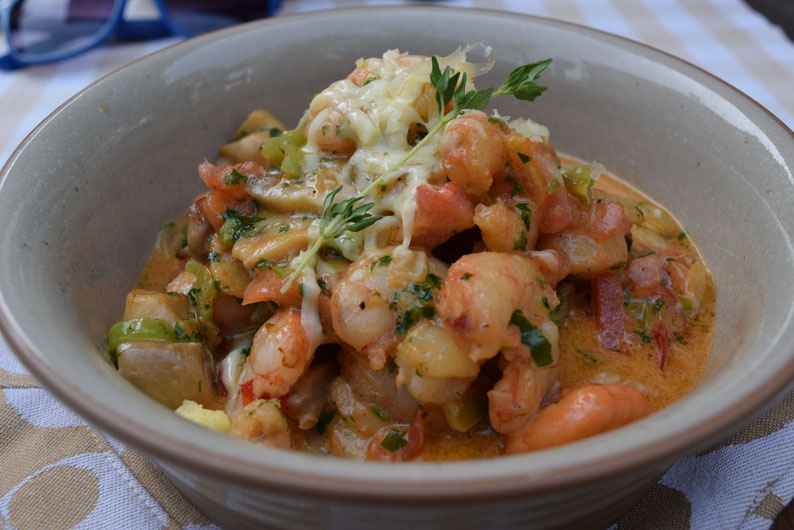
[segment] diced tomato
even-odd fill
[[[241,199],[237,199],[233,196],[223,191],[216,190],[212,190],[206,194],[200,205],[207,219],[216,231],[220,229],[224,222],[223,215],[228,209],[233,209],[244,215],[253,215],[254,211],[254,202],[251,200]]]
[[[602,240],[609,239],[618,234],[626,234],[630,232],[632,225],[632,221],[626,216],[624,205],[616,201],[604,200],[595,202],[592,206],[590,218],[585,228],[586,233],[595,239]]]
[[[286,306],[299,307],[302,301],[302,297],[299,291],[298,283],[294,282],[286,292],[282,294],[281,289],[287,278],[278,275],[272,270],[265,268],[263,269],[257,269],[255,279],[248,284],[244,293],[243,305],[266,301],[271,301],[276,303],[280,306]]]
[[[593,310],[599,330],[599,340],[605,349],[617,351],[622,337],[625,331],[625,315],[623,289],[620,277],[614,275],[598,276],[591,280],[591,298]]]
[[[434,248],[456,234],[474,226],[474,210],[471,200],[462,188],[451,182],[447,182],[442,188],[425,185],[419,186],[416,190],[416,208],[412,236],[412,246],[426,248]]]
[[[248,178],[264,175],[264,168],[259,164],[255,162],[245,162],[223,168],[205,161],[198,166],[199,177],[204,181],[207,186],[215,190],[222,191],[237,199],[250,198],[246,191],[245,184]]]
[[[245,406],[256,399],[253,389],[253,379],[241,384],[241,395],[242,405]]]

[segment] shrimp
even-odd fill
[[[540,233],[553,233],[562,230],[571,223],[574,213],[566,188],[560,181],[558,175],[558,160],[552,147],[546,142],[526,138],[517,133],[510,133],[504,139],[508,165],[507,176],[517,182],[530,200],[537,205],[536,221]]]
[[[344,276],[333,289],[330,304],[333,328],[338,338],[368,356],[372,369],[381,369],[385,365],[387,357],[393,353],[399,340],[394,330],[401,307],[411,295],[402,291],[413,283],[420,283],[431,273],[441,277],[445,272],[445,266],[438,260],[429,257],[422,251],[403,249],[398,253],[393,249],[384,254],[370,254],[351,264],[346,271]],[[394,297],[399,292],[400,296]]]
[[[356,151],[356,144],[353,131],[349,126],[348,120],[342,111],[333,106],[327,106],[310,117],[305,129],[307,138],[313,138],[319,148],[326,152],[344,157],[348,157]]]
[[[556,326],[549,318],[545,303],[553,307],[557,305],[556,293],[548,284],[531,259],[520,255],[489,252],[464,255],[451,266],[439,293],[438,312],[449,335],[475,362],[494,357],[503,346],[514,347],[520,345],[518,328],[509,324],[514,311],[521,310],[528,320],[536,325],[556,349],[558,332]]]
[[[301,324],[300,310],[290,308],[280,308],[273,315],[257,332],[253,341],[247,363],[247,371],[253,372],[253,378],[243,377],[247,383],[250,379],[254,396],[282,397],[290,391],[311,362],[313,355],[305,332]]]
[[[528,427],[518,432],[507,434],[505,453],[521,453],[565,444],[618,428],[643,417],[649,413],[648,405],[641,393],[631,386],[623,385],[586,385],[563,392],[561,400],[541,410]]]
[[[289,422],[281,409],[279,400],[269,400],[259,399],[251,402],[243,408],[232,415],[230,434],[239,438],[264,444],[271,447],[284,448],[291,448],[291,430]]]
[[[553,250],[566,254],[570,260],[570,274],[582,279],[590,279],[605,274],[614,274],[625,266],[628,261],[628,250],[625,237],[631,233],[632,221],[626,214],[624,206],[620,202],[604,199],[595,201],[588,205],[580,201],[572,201],[575,207],[575,214],[570,224],[558,233],[542,235],[538,242],[538,249]]]
[[[506,158],[502,129],[490,122],[488,116],[480,111],[472,111],[457,117],[448,124],[442,134],[439,147],[442,165],[449,179],[472,196],[478,196],[488,191],[492,184],[494,175],[503,170]]]
[[[514,203],[510,201],[506,202],[499,197],[494,204],[486,206],[482,203],[478,204],[475,209],[474,222],[480,230],[485,245],[489,250],[497,252],[520,252],[534,248],[538,235],[537,223],[532,223],[532,212],[537,210],[533,203],[523,201]]]
[[[501,378],[488,393],[490,423],[494,430],[503,434],[511,434],[527,427],[539,410],[543,399],[557,386],[559,370],[559,365],[555,356],[555,362],[547,367],[540,368],[528,356],[516,355],[517,352],[507,350],[505,354],[513,357],[513,361],[508,361],[503,370]]]

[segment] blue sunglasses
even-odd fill
[[[0,0],[0,20],[9,50],[7,54],[0,57],[0,69],[13,70],[29,65],[53,62],[72,57],[97,46],[112,37],[128,40],[142,40],[174,35],[188,37],[233,25],[273,15],[279,6],[281,0],[129,0],[32,0]],[[139,8],[156,7],[155,18],[125,20],[125,8],[129,4],[128,12]]]

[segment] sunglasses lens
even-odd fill
[[[10,24],[10,32],[11,42],[18,54],[32,56],[55,53],[65,53],[88,45],[108,22],[113,8],[114,0],[27,0],[15,4],[11,11]]]
[[[165,0],[164,3],[175,23],[182,27],[184,31],[194,35],[274,15],[280,0]]]

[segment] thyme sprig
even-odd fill
[[[399,160],[376,178],[356,196],[333,205],[333,200],[342,187],[341,185],[328,194],[324,201],[320,219],[319,235],[313,246],[304,253],[298,266],[280,289],[284,293],[299,276],[327,240],[336,238],[345,232],[357,232],[369,227],[384,216],[369,213],[376,203],[370,202],[354,207],[356,203],[362,200],[378,187],[385,185],[398,169],[412,157],[451,121],[465,110],[483,110],[490,100],[497,96],[512,95],[521,100],[532,101],[543,93],[548,87],[538,85],[534,82],[551,63],[552,59],[543,60],[518,67],[510,73],[507,80],[496,89],[492,87],[486,89],[466,91],[467,75],[464,71],[453,73],[448,64],[442,72],[436,56],[432,56],[431,61],[430,83],[436,91],[435,96],[440,118],[437,124],[410,150]],[[449,111],[444,112],[450,103],[454,104]]]

